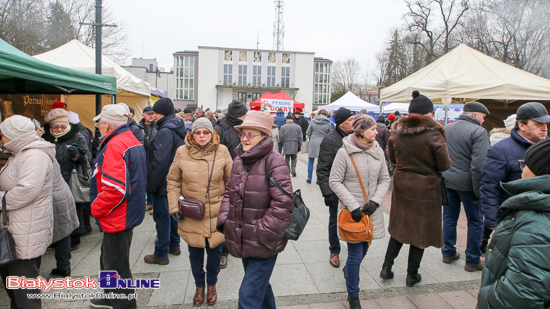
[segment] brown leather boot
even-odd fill
[[[205,293],[205,287],[196,287],[196,290],[195,295],[193,298],[193,304],[195,307],[199,307],[204,303]]]
[[[217,295],[216,286],[214,285],[212,286],[208,285],[207,288],[207,304],[209,305],[213,305],[216,303],[217,299]]]

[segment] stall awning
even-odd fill
[[[19,93],[30,94],[94,94],[98,93],[103,94],[117,94],[115,77],[98,75],[74,70],[46,63],[34,58],[12,46],[0,38],[0,93],[9,94],[15,94]]]
[[[283,111],[288,112],[295,108],[299,108],[301,109],[305,107],[305,104],[296,101],[291,98],[283,92],[275,93],[265,92],[261,97],[254,101],[250,102],[251,109],[262,109],[267,108],[271,112],[276,112],[280,107]]]

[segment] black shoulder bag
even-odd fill
[[[265,162],[265,176],[268,183],[271,182],[285,195],[290,198],[293,202],[295,207],[292,213],[292,216],[290,224],[284,232],[283,238],[290,240],[298,240],[304,229],[308,221],[310,216],[310,212],[303,200],[301,194],[301,190],[299,189],[294,192],[294,196],[292,196],[272,177],[268,177],[268,170],[267,165],[268,155]]]
[[[444,206],[448,206],[447,191],[446,187],[445,180],[441,172],[440,172],[433,166],[429,164],[425,161],[416,155],[404,141],[401,135],[401,134],[396,133],[398,134],[396,134],[400,141],[407,151],[413,158],[424,166],[433,171],[438,175],[440,176],[440,194],[443,207]]]
[[[16,261],[17,259],[15,249],[15,244],[13,238],[11,234],[8,230],[8,223],[5,196],[7,193],[6,191],[2,199],[2,223],[3,225],[0,231],[0,266],[2,266]]]

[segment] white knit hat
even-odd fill
[[[34,125],[30,119],[26,117],[19,115],[15,115],[10,117],[3,121],[0,125],[0,129],[3,135],[7,137],[8,139],[13,140],[23,134],[29,132],[33,131],[36,129]]]
[[[503,121],[505,125],[506,129],[511,131],[514,127],[516,122],[516,114],[513,114],[509,116]]]

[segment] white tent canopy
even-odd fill
[[[123,102],[134,109],[136,121],[141,119],[142,111],[149,103],[151,95],[151,88],[150,84],[133,75],[105,56],[102,56],[102,74],[116,77],[116,82],[117,92],[116,103]],[[76,40],[73,40],[57,48],[35,56],[34,57],[45,62],[85,72],[95,73],[95,51],[89,47]],[[93,130],[94,128],[94,123],[92,119],[95,115],[95,96],[89,95],[69,95],[64,100],[67,104],[68,110],[75,112],[80,116],[81,123],[85,126]],[[111,103],[111,98],[107,96],[103,96],[102,101],[103,105]]]
[[[41,54],[35,55],[34,57],[45,62],[57,65],[91,73],[95,73],[95,51],[91,48],[74,39],[69,42],[57,48]],[[151,93],[151,86],[146,82],[138,78],[127,71],[113,61],[102,55],[102,75],[116,76],[117,89],[123,90],[145,96],[150,97]]]
[[[325,106],[319,107],[319,110],[326,109],[324,110],[331,111],[337,110],[341,107],[344,107],[356,112],[360,111],[364,109],[368,112],[380,113],[380,106],[372,104],[361,99],[352,93],[353,92],[348,91],[347,93],[334,102],[330,104]]]
[[[396,83],[380,91],[380,100],[384,102],[408,102],[412,99],[411,95],[413,90],[417,90],[422,94],[431,99],[446,99],[459,98],[505,100],[550,100],[550,80],[541,77],[519,69],[495,59],[465,45],[462,44],[424,68]]]
[[[384,106],[383,107],[383,114],[392,114],[396,112],[397,111],[399,111],[400,114],[408,114],[409,103],[391,103]]]

